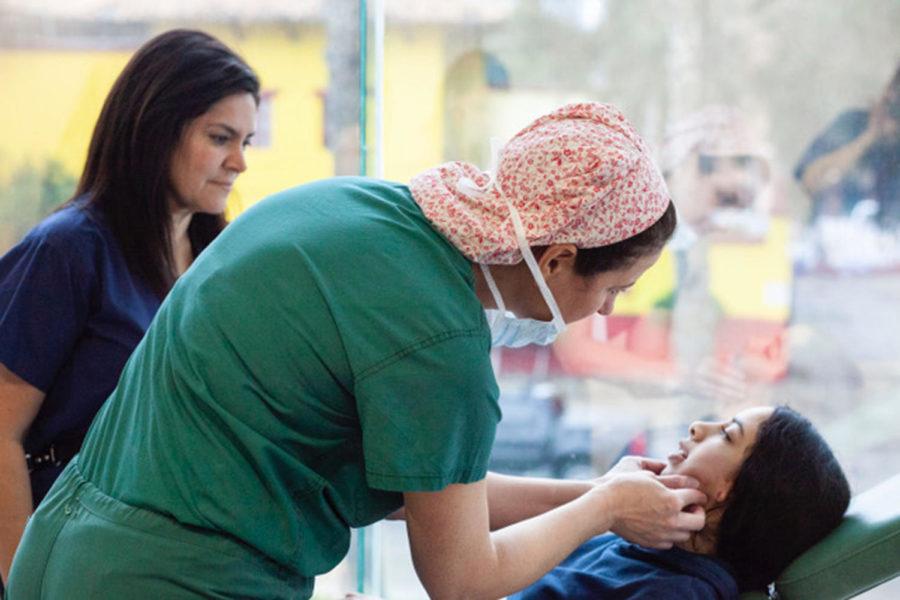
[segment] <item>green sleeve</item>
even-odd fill
[[[356,390],[356,400],[361,425],[367,483],[374,488],[393,491],[437,491],[453,483],[469,483],[484,479],[500,413],[497,386],[490,361],[489,341],[482,330],[445,333],[415,345],[399,353],[358,380]]]

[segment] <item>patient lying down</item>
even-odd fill
[[[602,598],[623,599],[656,598],[703,599],[730,599],[745,591],[762,590],[795,558],[820,540],[839,524],[851,497],[847,481],[832,452],[810,422],[792,409],[782,407],[756,407],[741,412],[729,421],[692,423],[687,438],[679,442],[679,450],[670,455],[663,473],[695,476],[708,498],[705,528],[671,550],[652,550],[632,544],[611,533],[587,541],[555,569],[509,600]]]

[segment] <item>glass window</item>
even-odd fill
[[[384,52],[384,164],[386,177],[403,180],[439,161],[464,160],[489,169],[492,137],[505,141],[533,118],[571,100],[607,101],[621,108],[654,149],[677,206],[682,227],[652,270],[618,300],[614,315],[573,323],[552,347],[494,350],[504,416],[493,450],[493,468],[506,473],[583,478],[598,476],[625,454],[667,455],[694,418],[730,415],[746,405],[786,403],[810,417],[834,448],[856,493],[900,472],[900,418],[895,415],[900,366],[893,298],[900,290],[897,254],[900,144],[892,116],[855,166],[826,168],[824,192],[806,175],[818,155],[863,133],[863,115],[881,100],[898,66],[897,3],[740,2],[600,0],[422,3],[387,0]],[[404,526],[392,522],[384,526],[380,592],[391,598],[425,598],[406,557]],[[891,597],[891,589],[870,591],[872,598]],[[415,22],[422,12],[430,13],[430,23]]]

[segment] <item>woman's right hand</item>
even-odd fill
[[[613,521],[610,530],[629,541],[643,546],[660,549],[670,549],[674,543],[687,541],[693,532],[702,529],[705,523],[705,512],[702,507],[707,501],[706,495],[698,489],[699,482],[693,478],[680,475],[659,476],[647,470],[617,474],[598,484],[592,492],[606,495],[608,509]]]

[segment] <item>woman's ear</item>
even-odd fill
[[[566,266],[571,270],[574,269],[574,265],[578,250],[574,244],[550,244],[544,251],[538,260],[538,265],[542,273],[546,278],[558,272]]]

